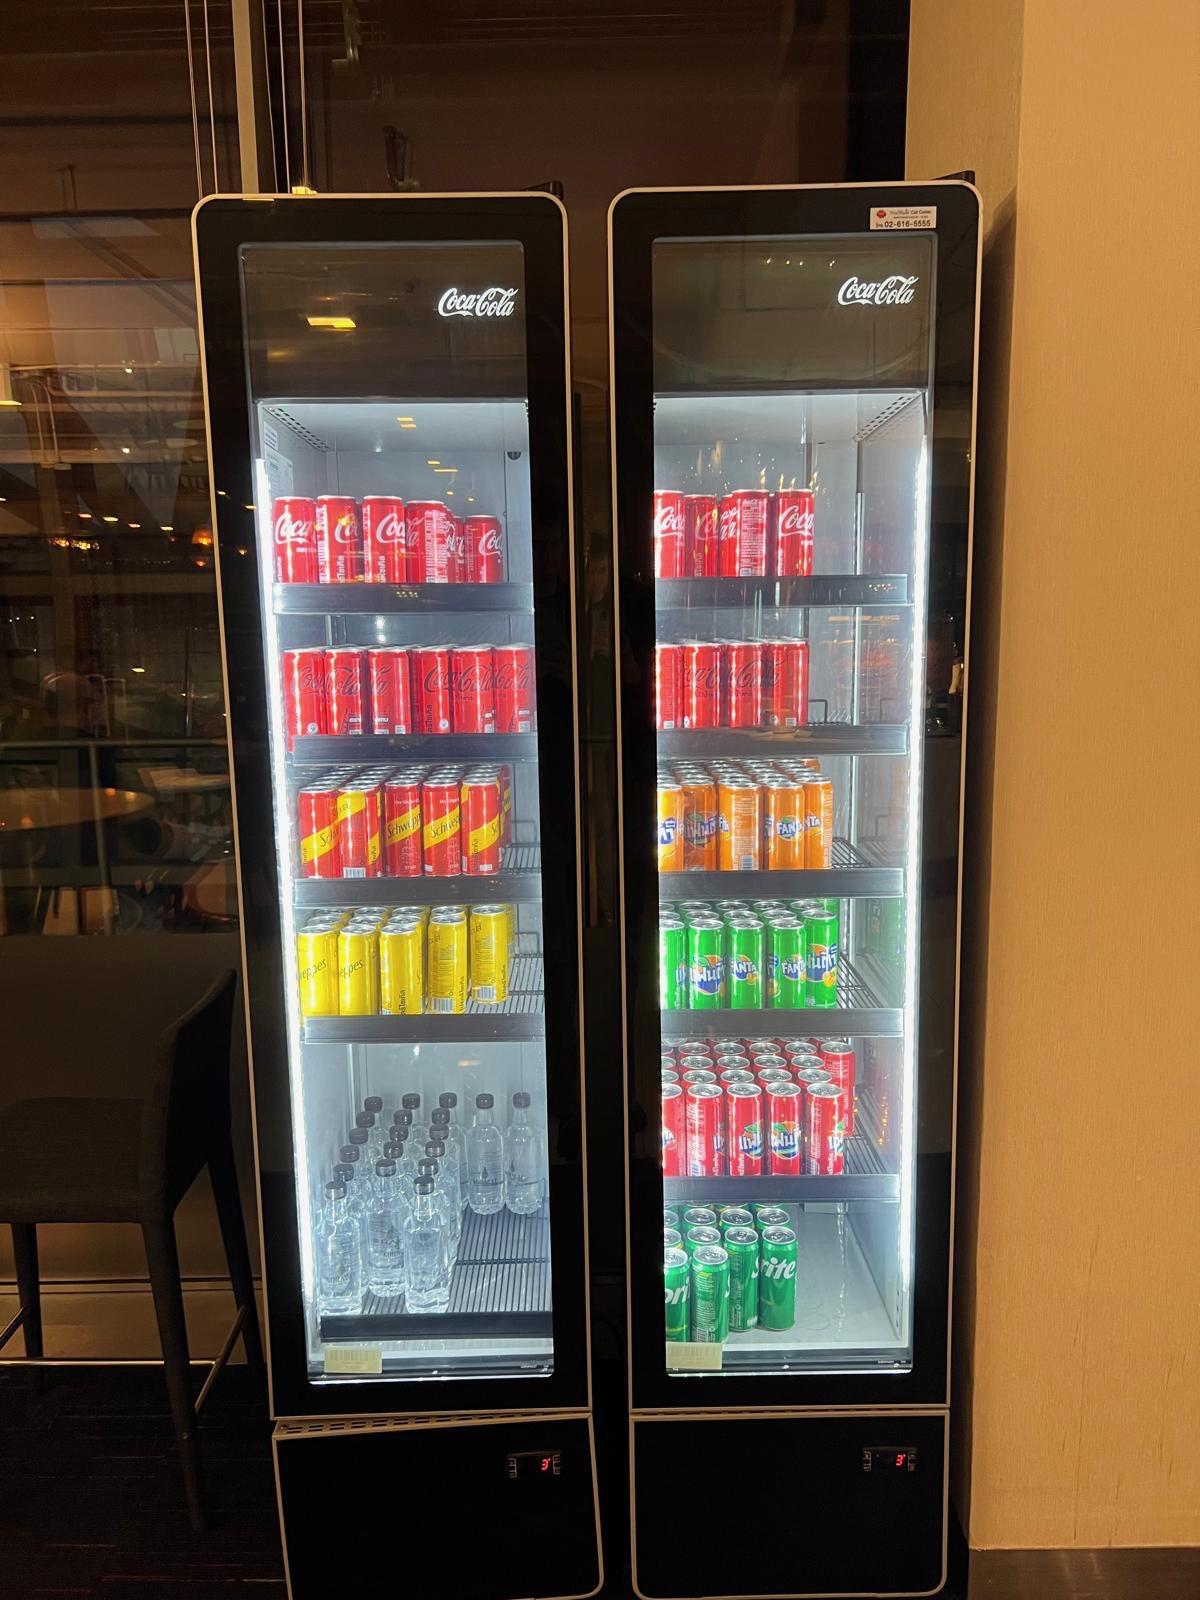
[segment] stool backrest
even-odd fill
[[[194,1180],[216,1139],[229,1138],[231,1032],[238,973],[230,968],[220,974],[203,997],[160,1035],[153,1080],[146,1096],[143,1118],[140,1169],[144,1198],[173,1208]]]

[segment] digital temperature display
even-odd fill
[[[917,1452],[915,1448],[888,1447],[864,1447],[862,1453],[862,1471],[869,1472],[891,1473],[898,1472],[915,1472],[917,1463]]]
[[[544,1452],[528,1451],[508,1454],[506,1458],[506,1474],[511,1479],[547,1476],[560,1477],[562,1469],[561,1453],[557,1451]]]

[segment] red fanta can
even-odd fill
[[[662,1114],[661,1137],[662,1169],[664,1177],[681,1177],[686,1175],[685,1168],[687,1135],[686,1128],[686,1105],[684,1089],[677,1083],[664,1083],[662,1087]]]
[[[467,563],[467,581],[479,583],[501,583],[505,581],[505,554],[503,529],[498,519],[490,516],[475,516],[467,518],[464,525]]]
[[[746,641],[730,643],[725,648],[726,681],[725,698],[727,725],[732,728],[759,728],[763,719],[763,654],[761,645]]]
[[[683,705],[683,649],[679,644],[655,644],[655,694],[656,728],[660,730],[672,730],[682,727]]]
[[[385,496],[365,496],[361,505],[364,581],[387,584],[402,584],[407,576],[405,529],[405,509],[401,499]]]
[[[718,548],[719,510],[717,498],[709,495],[690,495],[685,497],[685,563],[688,576],[700,578],[716,577],[718,573]]]
[[[320,649],[284,651],[281,656],[281,673],[285,731],[287,750],[292,750],[296,737],[328,734],[325,652]]]
[[[495,717],[495,731],[504,734],[533,732],[535,725],[534,681],[534,651],[532,646],[516,644],[495,647],[493,651]]]
[[[780,491],[777,497],[777,512],[773,567],[773,575],[783,577],[807,576],[812,574],[814,543],[815,502],[812,492],[807,489]]]
[[[463,583],[467,581],[468,561],[463,519],[449,513],[449,529],[447,535],[446,581],[452,583]]]
[[[315,504],[310,498],[279,498],[272,503],[274,580],[278,583],[314,583],[320,580],[315,525]]]
[[[682,646],[683,727],[690,729],[699,728],[715,728],[721,726],[721,648],[717,644],[687,640]]]
[[[727,1108],[727,1152],[728,1174],[732,1177],[761,1176],[764,1171],[764,1139],[763,1116],[764,1095],[758,1084],[751,1082],[734,1082],[726,1086]]]
[[[843,1092],[834,1082],[809,1085],[806,1092],[805,1131],[805,1171],[811,1175],[834,1176],[844,1173]]]
[[[686,524],[685,497],[679,492],[667,490],[655,490],[653,496],[653,532],[654,574],[656,578],[676,579],[686,577],[685,558]]]
[[[802,1148],[801,1107],[805,1091],[801,1085],[785,1080],[772,1080],[765,1089],[769,1142],[770,1171],[772,1175],[799,1175],[802,1165]]]
[[[362,734],[365,730],[366,691],[363,649],[354,647],[339,647],[325,650],[329,734],[340,736]]]
[[[856,1062],[855,1051],[850,1040],[842,1038],[824,1040],[819,1051],[822,1066],[829,1074],[831,1079],[842,1091],[843,1097],[841,1107],[844,1133],[847,1138],[855,1134],[855,1094]]]
[[[384,855],[386,876],[391,877],[420,877],[423,872],[421,790],[421,782],[407,779],[395,779],[385,782],[383,792]]]
[[[428,734],[450,733],[452,726],[451,651],[440,647],[427,647],[411,651],[417,732]]]
[[[363,555],[357,503],[351,498],[336,496],[321,496],[316,503],[316,534],[318,565],[318,581],[324,583],[339,583],[361,581],[363,574]]]
[[[448,581],[449,542],[451,531],[450,515],[442,502],[409,502],[406,513],[407,535],[410,568],[414,549],[419,559],[420,577],[414,578],[410,569],[409,581],[422,581],[432,583],[444,583]]]
[[[496,731],[493,653],[491,646],[470,646],[453,649],[450,662],[451,704],[451,722],[455,733],[491,733]]]
[[[376,736],[405,735],[414,732],[409,651],[401,648],[381,647],[367,651],[371,714],[371,730]]]
[[[688,1085],[685,1095],[687,1171],[688,1177],[717,1177],[726,1175],[724,1092],[718,1083],[695,1082]]]

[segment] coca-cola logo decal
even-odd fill
[[[462,292],[456,287],[447,288],[438,299],[437,308],[440,317],[505,318],[513,315],[518,289],[493,286],[476,292]]]
[[[838,292],[837,301],[839,305],[903,305],[912,302],[919,277],[913,276],[893,275],[878,282],[867,282],[853,276],[844,281]]]

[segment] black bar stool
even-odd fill
[[[195,1418],[240,1335],[248,1364],[262,1373],[263,1354],[230,1129],[230,1044],[237,974],[227,969],[198,1003],[161,1035],[152,1082],[145,1100],[60,1097],[22,1101],[0,1112],[0,1219],[12,1227],[20,1309],[0,1335],[0,1349],[21,1326],[29,1365],[72,1365],[43,1358],[36,1228],[39,1223],[136,1223],[141,1225],[156,1312],[162,1356],[192,1527],[203,1530],[204,1513]],[[235,1321],[195,1400],[193,1393],[174,1221],[177,1206],[205,1165],[209,1170],[237,1310]],[[47,1129],[65,1159],[47,1163],[43,1151]]]

